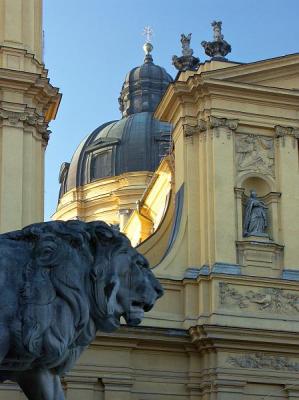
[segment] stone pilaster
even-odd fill
[[[281,240],[284,247],[284,264],[286,269],[299,269],[299,263],[297,255],[298,243],[297,235],[299,223],[298,202],[299,204],[299,186],[298,163],[298,150],[297,143],[299,135],[298,130],[290,127],[276,126],[275,131],[277,143],[277,151],[279,167],[279,175],[278,180],[279,190],[281,193]]]
[[[245,189],[243,188],[235,188],[234,191],[235,191],[236,207],[237,228],[237,240],[242,240],[243,238],[243,199],[245,191]]]
[[[184,155],[184,163],[186,167],[184,171],[184,180],[186,184],[185,190],[186,202],[188,209],[188,214],[189,222],[187,227],[188,231],[188,243],[187,247],[188,255],[188,265],[196,265],[201,262],[200,260],[203,255],[202,242],[205,239],[199,240],[198,239],[201,235],[200,223],[201,217],[201,212],[198,216],[198,208],[201,208],[198,203],[200,202],[200,167],[203,161],[204,160],[199,159],[197,151],[200,141],[201,136],[205,131],[205,126],[197,122],[190,120],[190,122],[183,126],[185,148]]]
[[[234,145],[233,134],[236,130],[238,125],[238,121],[224,118],[218,118],[211,116],[209,120],[210,152],[210,160],[208,168],[209,172],[209,179],[210,184],[209,191],[212,195],[208,202],[211,214],[211,248],[211,256],[214,251],[214,262],[236,263],[235,247],[234,243],[236,238],[236,220],[234,190]]]
[[[279,226],[280,228],[280,220],[279,215],[280,209],[281,193],[279,192],[271,192],[264,196],[263,199],[265,203],[267,207],[268,205],[268,215],[270,228],[269,230],[270,236],[273,240],[278,242],[279,243],[281,242],[280,231]]]
[[[237,128],[238,124],[237,120],[211,116],[207,119],[199,119],[183,125],[183,130],[186,146],[186,172],[185,182],[189,182],[186,186],[189,221],[188,226],[189,258],[189,265],[212,265],[216,262],[223,262],[235,264],[236,260],[234,243],[236,234],[235,223],[234,172],[234,146],[233,133]]]

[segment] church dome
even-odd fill
[[[171,128],[168,123],[161,122],[155,119],[152,112],[142,112],[125,117],[118,121],[113,121],[100,126],[86,138],[82,141],[75,152],[70,165],[63,164],[60,174],[63,187],[60,197],[66,192],[75,187],[82,186],[102,178],[121,175],[121,173],[139,171],[154,171],[158,165],[169,144]]]
[[[144,48],[146,53],[143,65],[132,69],[126,76],[119,98],[120,107],[123,117],[118,121],[112,121],[101,125],[82,141],[75,152],[70,163],[63,163],[60,171],[59,180],[61,184],[59,198],[73,188],[80,187],[97,180],[120,175],[127,172],[147,171],[152,172],[156,169],[161,159],[168,152],[171,134],[171,124],[156,120],[153,116],[153,112],[161,99],[167,87],[172,80],[171,76],[161,67],[154,64],[150,52],[153,48],[150,43],[145,43]]]

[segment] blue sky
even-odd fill
[[[200,44],[202,40],[210,40],[212,36],[211,21],[222,20],[224,38],[232,45],[232,53],[227,56],[233,61],[248,62],[299,52],[299,0],[191,0],[184,2],[180,0],[125,0],[44,0],[45,62],[52,85],[59,87],[63,95],[61,104],[56,120],[49,125],[52,133],[46,153],[45,218],[49,220],[56,207],[59,188],[58,175],[61,163],[70,160],[80,141],[102,123],[120,118],[117,99],[126,73],[132,68],[142,63],[144,38],[142,34],[144,26],[151,26],[155,32],[152,41],[154,46],[153,57],[155,63],[164,67],[173,77],[177,74],[171,63],[172,54],[180,55],[180,33],[192,33],[192,47],[195,55],[202,61],[208,59]]]

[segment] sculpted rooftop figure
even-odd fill
[[[182,53],[183,56],[192,56],[193,52],[193,49],[190,48],[191,37],[192,35],[191,33],[187,34],[189,35],[181,34]]]
[[[214,21],[210,24],[212,25],[214,34],[213,33],[214,41],[223,41],[224,37],[222,33],[221,34],[222,28],[222,21]]]
[[[222,21],[212,21],[211,25],[213,29],[213,41],[202,41],[201,44],[202,45],[204,49],[206,54],[211,57],[212,61],[213,60],[225,61],[226,60],[225,56],[229,53],[231,52],[231,47],[229,43],[228,43],[224,40],[224,36],[222,33]]]
[[[182,56],[178,57],[175,54],[172,58],[172,63],[175,67],[177,69],[180,71],[195,71],[198,69],[200,62],[199,58],[193,56],[193,50],[190,46],[191,38],[192,34],[191,33],[187,34],[189,35],[181,34],[181,39],[180,39],[182,47]]]
[[[267,217],[266,210],[267,208],[264,202],[258,199],[255,190],[251,190],[249,199],[247,201],[245,210],[244,225],[244,237],[251,236],[268,236],[265,231],[268,225],[267,221]]]
[[[34,224],[21,230],[0,235],[0,304],[1,308],[0,321],[0,380],[4,381],[8,379],[17,382],[30,400],[63,400],[64,396],[60,382],[60,376],[70,370],[82,352],[94,338],[97,331],[112,332],[120,326],[120,318],[123,317],[129,325],[136,325],[140,323],[145,312],[151,309],[158,298],[162,296],[163,289],[151,271],[145,258],[135,250],[125,236],[103,222],[94,222],[86,223],[74,220],[65,222],[59,221]]]

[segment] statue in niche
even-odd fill
[[[163,289],[153,274],[145,258],[134,249],[125,235],[100,221],[86,223],[78,220],[58,221],[33,224],[20,230],[0,235],[0,304],[1,308],[0,321],[0,382],[11,380],[17,382],[29,400],[64,400],[64,395],[59,378],[71,369],[80,355],[95,337],[98,330],[105,332],[113,332],[119,327],[122,316],[129,326],[139,325],[145,313],[152,308],[155,302],[163,293]]]
[[[264,236],[268,237],[268,235],[265,231],[268,225],[267,220],[267,216],[266,209],[268,208],[263,201],[259,200],[255,190],[251,190],[249,199],[247,201],[245,209],[244,228],[244,237],[253,236]]]

